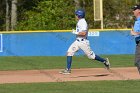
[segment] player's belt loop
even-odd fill
[[[84,39],[75,39],[78,41],[84,41]]]
[[[84,41],[84,39],[81,39],[81,41]]]

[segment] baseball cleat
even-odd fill
[[[66,69],[59,72],[61,74],[66,74],[64,75],[68,74],[71,74],[71,70]]]
[[[109,70],[110,68],[110,63],[108,58],[106,58],[106,61],[104,63],[106,69]]]

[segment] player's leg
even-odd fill
[[[110,64],[108,59],[109,58],[105,59],[97,55],[95,55],[95,53],[91,50],[90,45],[88,40],[87,40],[83,42],[82,41],[80,47],[85,53],[88,57],[89,59],[93,59],[98,61],[104,63],[105,66],[108,70],[110,68]]]
[[[75,41],[76,42],[72,43],[67,52],[67,59],[66,64],[67,62],[66,67],[67,68],[59,73],[66,74],[70,74],[71,72],[71,67],[72,61],[72,57],[75,53],[75,52],[79,50],[78,44],[77,43],[79,42]]]
[[[135,60],[135,65],[137,68],[140,75],[140,42],[136,47]]]
[[[67,69],[70,70],[71,68],[72,61],[72,57],[75,53],[75,52],[79,50],[78,43],[76,40],[69,48],[67,52]]]

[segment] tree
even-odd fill
[[[0,30],[26,30],[38,30],[38,29],[42,30],[51,29],[49,30],[58,29],[72,29],[73,25],[75,25],[75,18],[74,13],[75,9],[82,8],[84,8],[86,12],[86,19],[89,25],[89,28],[92,29],[96,28],[100,28],[100,22],[98,22],[94,21],[94,19],[93,0],[0,0]],[[103,6],[104,28],[126,28],[129,24],[133,23],[132,18],[132,13],[131,7],[135,5],[135,4],[140,2],[140,0],[103,0]],[[17,4],[13,3],[16,2]]]
[[[132,17],[132,8],[131,10],[132,6],[136,5],[135,4],[135,0],[103,0],[104,2],[103,1],[104,8],[103,6],[104,12],[103,11],[104,15],[104,27],[107,28],[127,28],[128,25],[132,25],[131,24],[133,21],[131,17]]]
[[[76,9],[81,7],[80,2],[80,0],[74,0],[75,4],[75,7]]]
[[[14,30],[16,28],[17,20],[17,0],[12,0],[11,5],[11,30]]]
[[[6,18],[5,16],[6,20],[6,31],[9,31],[10,29],[10,20],[9,13],[10,15],[9,10],[9,2],[10,1],[6,0]]]
[[[5,24],[4,20],[5,21],[4,17],[5,19],[5,7],[4,9],[5,5],[5,0],[0,0],[0,30],[5,30],[3,29],[4,27],[4,22]]]
[[[42,30],[51,29],[51,30],[56,29],[72,29],[72,26],[75,22],[75,17],[74,13],[75,7],[73,6],[74,2],[71,2],[67,0],[44,0],[40,2],[39,2],[36,8],[35,6],[32,10],[26,11],[22,17],[22,20],[18,22],[17,30],[38,30],[38,29]]]

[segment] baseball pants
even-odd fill
[[[140,75],[140,44],[139,42],[136,46],[135,59],[135,65],[137,68],[139,72]]]

